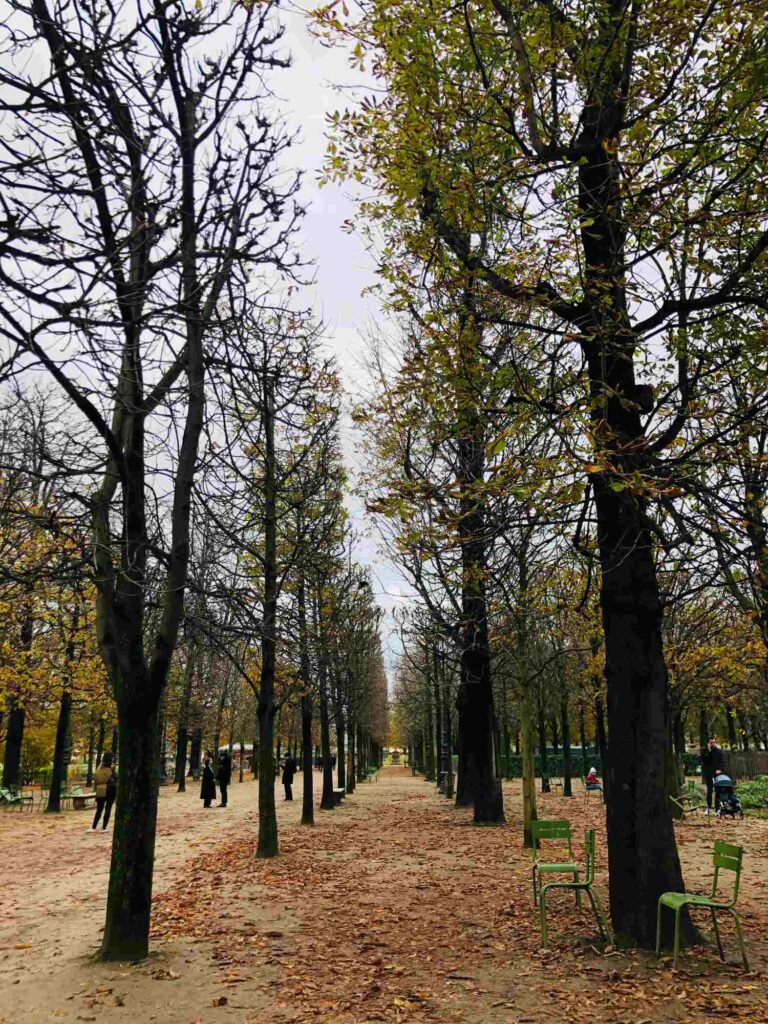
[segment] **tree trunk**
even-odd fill
[[[186,786],[188,732],[191,700],[197,650],[194,638],[190,643],[190,647],[185,667],[184,682],[178,717],[175,768],[175,780],[178,792],[185,792]],[[190,771],[192,770],[191,757],[190,759]]]
[[[434,781],[436,773],[435,770],[435,753],[434,742],[433,713],[431,695],[427,702],[426,712],[425,735],[424,741],[426,757],[425,766],[425,778],[429,781]]]
[[[157,790],[155,768],[158,716],[158,704],[146,699],[125,707],[120,717],[118,744],[121,756],[115,813],[106,920],[100,954],[101,960],[128,961],[144,959],[148,952],[157,810]]]
[[[732,708],[730,706],[726,706],[726,719],[729,747],[732,749],[737,749],[738,745],[736,730],[736,726]]]
[[[537,702],[537,716],[539,748],[541,775],[541,792],[551,792],[551,787],[549,775],[548,760],[546,725],[543,704],[540,696]]]
[[[434,745],[435,777],[439,788],[442,792],[445,784],[442,775],[441,755],[442,751],[442,715],[440,689],[440,683],[437,653],[436,649],[433,653],[432,663],[433,675],[432,681],[434,704]],[[366,770],[368,766],[366,758],[365,766]]]
[[[88,739],[87,768],[86,777],[86,787],[90,789],[93,785],[94,771],[95,734],[94,726],[92,724],[89,726]]]
[[[605,798],[608,799],[610,781],[607,776],[608,743],[607,739],[604,706],[601,697],[595,697],[595,713],[596,733],[597,743],[603,767],[603,785]]]
[[[579,701],[579,734],[581,750],[582,768],[582,778],[586,778],[589,768],[588,761],[586,732],[585,715],[583,702]]]
[[[17,788],[21,784],[20,771],[22,749],[25,721],[25,708],[14,700],[9,711],[6,732],[2,782],[3,787],[13,789]]]
[[[553,715],[551,719],[551,728],[553,752],[555,756],[559,756],[560,750],[559,731],[556,717]]]
[[[457,476],[460,489],[461,537],[461,653],[463,693],[463,708],[459,721],[467,767],[475,823],[505,823],[501,782],[497,768],[496,726],[493,697],[486,594],[488,537],[484,483],[486,452],[483,413],[477,402],[478,351],[482,335],[476,320],[468,307],[460,338],[460,368],[466,385],[457,446]]]
[[[457,699],[456,703],[458,723],[458,759],[455,807],[471,807],[473,784],[470,777],[471,773],[471,767],[467,752],[467,745],[464,739],[467,727],[465,720],[466,715],[466,686],[465,682],[460,682],[457,693]]]
[[[645,526],[638,523],[636,511],[623,493],[597,485],[596,490],[601,557],[603,565],[601,599],[605,639],[609,729],[611,738],[605,775],[608,781],[607,822],[612,920],[616,934],[650,948],[655,944],[657,898],[665,891],[685,891],[667,794],[665,765],[670,734],[667,675],[663,652],[662,617],[651,539]],[[686,939],[694,936],[689,922],[685,922]]]
[[[699,744],[701,749],[706,749],[710,735],[710,728],[706,709],[701,709],[699,713]]]
[[[259,767],[258,790],[259,822],[257,852],[256,856],[260,858],[271,858],[279,853],[275,798],[275,768],[273,744],[274,740],[274,710],[271,702],[264,701],[262,696],[259,701]]]
[[[572,797],[572,775],[571,752],[570,724],[568,700],[567,695],[564,691],[561,697],[561,720],[563,751],[563,795],[566,797]]]
[[[310,695],[305,693],[301,699],[302,723],[302,745],[303,789],[301,825],[314,825],[314,804],[312,758],[312,700]]]
[[[337,788],[346,790],[346,729],[345,718],[340,700],[337,703],[335,715],[335,725],[337,745]]]
[[[331,764],[330,730],[328,700],[323,670],[321,668],[320,677],[320,703],[321,749],[323,779],[320,809],[325,810],[334,810],[333,781],[333,774]],[[350,770],[350,778],[352,778],[352,770]]]
[[[191,738],[188,775],[192,777],[199,772],[201,764],[202,746],[202,729],[198,727],[193,730]]]
[[[346,792],[351,795],[356,787],[357,754],[356,743],[356,727],[354,721],[350,720],[348,736],[349,738],[349,767]]]
[[[52,775],[46,810],[47,813],[59,813],[61,808],[61,794],[65,773],[65,762],[68,751],[68,743],[71,717],[71,692],[65,687],[62,692],[56,733]]]
[[[523,793],[523,820],[524,846],[532,849],[533,843],[530,824],[538,818],[537,811],[535,777],[534,748],[534,730],[530,691],[526,684],[520,702],[522,765]]]

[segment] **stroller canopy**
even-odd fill
[[[715,787],[732,787],[733,783],[732,779],[724,773],[720,773],[715,777],[714,782]]]

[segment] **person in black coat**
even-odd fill
[[[723,771],[725,758],[722,749],[718,746],[715,738],[710,738],[706,747],[702,749],[701,754],[702,778],[706,785],[707,793],[706,799],[708,812],[713,809],[714,777],[717,771]]]
[[[216,786],[210,757],[206,755],[202,775],[202,779],[200,797],[204,803],[204,808],[210,808],[212,801],[216,799]]]
[[[227,792],[231,779],[232,767],[229,752],[226,750],[220,754],[217,775],[216,777],[220,788],[220,794],[219,807],[227,808]]]
[[[292,791],[292,786],[297,767],[295,759],[290,755],[286,760],[284,764],[282,776],[282,781],[285,791],[285,800],[293,800]]]

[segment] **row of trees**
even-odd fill
[[[317,12],[318,31],[352,45],[352,60],[374,76],[378,89],[355,108],[333,115],[327,175],[365,183],[365,208],[394,322],[395,360],[382,344],[374,360],[380,395],[361,410],[376,467],[368,483],[369,504],[422,600],[431,626],[451,644],[458,667],[459,788],[463,772],[477,821],[503,821],[496,741],[495,671],[509,658],[526,769],[525,819],[535,815],[532,769],[540,659],[567,675],[567,658],[597,658],[605,677],[607,821],[612,923],[623,939],[652,945],[658,895],[683,886],[668,795],[674,718],[706,686],[736,690],[733,706],[753,709],[758,733],[764,732],[766,571],[765,214],[765,4],[691,3],[480,0],[424,5],[412,0],[363,0],[351,7],[330,2]],[[691,636],[708,637],[711,658],[700,658]]]
[[[102,958],[135,959],[147,954],[157,811],[157,764],[164,745],[176,736],[180,764],[185,755],[196,685],[220,708],[216,730],[246,689],[258,730],[260,785],[259,853],[277,852],[272,763],[275,719],[282,708],[299,699],[308,732],[317,701],[326,749],[330,710],[339,715],[354,750],[384,736],[384,686],[372,596],[344,555],[343,472],[338,445],[339,383],[322,351],[317,325],[299,305],[303,267],[293,240],[301,217],[298,174],[290,170],[291,135],[275,107],[270,76],[289,66],[276,0],[244,5],[151,0],[145,3],[5,0],[0,52],[0,111],[5,135],[0,160],[0,365],[4,388],[2,566],[9,658],[2,685],[5,761],[12,776],[32,692],[46,685],[81,704],[92,698],[76,674],[93,666],[90,685],[115,712],[120,768]],[[41,424],[33,445],[19,426],[22,406]],[[54,403],[53,420],[37,412]]]

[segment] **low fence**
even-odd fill
[[[759,776],[768,776],[768,751],[726,751],[726,768],[731,776],[737,780],[744,780],[753,779]]]

